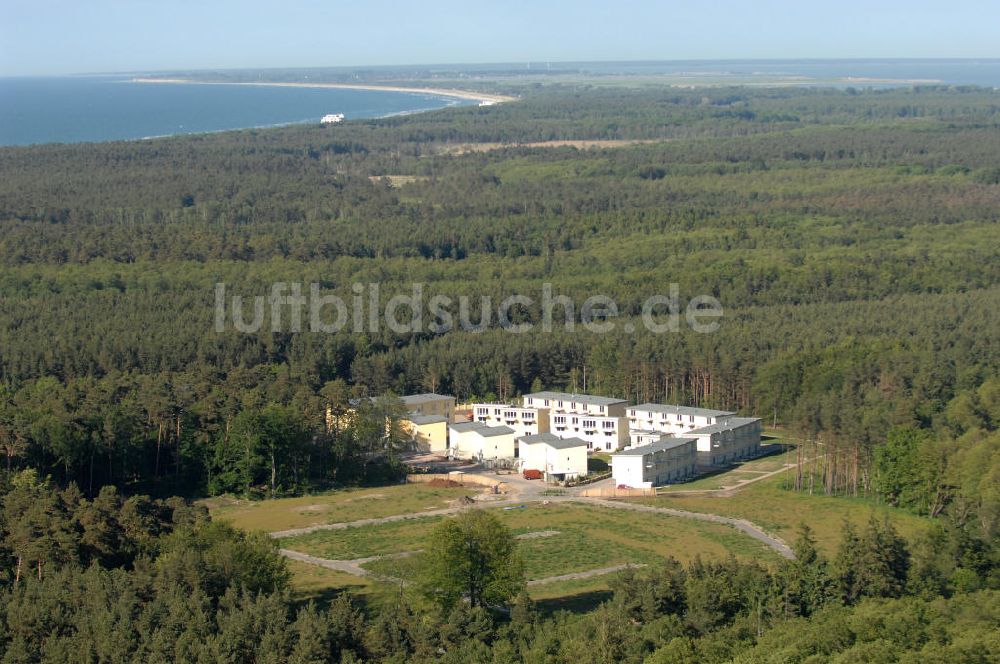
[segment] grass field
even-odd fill
[[[480,491],[476,488],[437,488],[419,484],[410,484],[361,489],[348,489],[301,497],[261,501],[252,501],[223,497],[204,501],[210,510],[213,519],[224,521],[243,529],[271,532],[295,528],[336,523],[444,508],[460,497],[474,495]]]
[[[786,478],[780,474],[749,485],[731,495],[667,493],[653,498],[631,499],[637,502],[659,506],[745,518],[790,543],[794,541],[800,523],[807,523],[813,530],[819,545],[828,555],[834,552],[840,539],[844,519],[848,518],[857,525],[863,525],[873,513],[879,519],[888,514],[893,524],[904,538],[913,539],[928,526],[927,520],[900,510],[876,504],[868,499],[805,494],[784,489]],[[714,480],[725,483],[725,479],[720,476]]]
[[[741,463],[729,469],[701,477],[688,482],[684,482],[661,487],[658,493],[686,492],[700,490],[716,490],[736,485],[743,481],[752,480],[759,477],[763,474],[779,470],[787,463],[795,462],[795,449],[788,452],[773,454]]]
[[[555,530],[554,536],[522,539],[519,546],[529,581],[629,563],[653,565],[668,555],[687,563],[697,554],[709,559],[733,555],[770,564],[779,561],[773,550],[727,526],[660,515],[561,502],[557,499],[547,505],[540,502],[528,503],[526,509],[490,509],[517,535]],[[911,539],[924,528],[927,521],[898,510],[876,505],[867,500],[794,493],[783,488],[784,473],[761,480],[729,494],[680,492],[694,490],[712,490],[776,470],[794,457],[794,452],[754,460],[713,476],[670,488],[664,496],[634,500],[644,503],[748,519],[791,543],[800,522],[810,523],[822,549],[831,554],[837,546],[844,516],[861,525],[872,514],[889,514],[900,533]],[[213,516],[242,528],[269,531],[419,512],[448,506],[461,496],[476,494],[475,488],[435,488],[420,484],[347,490],[305,497],[258,502],[216,499],[208,503]],[[331,559],[348,560],[424,549],[434,527],[445,517],[426,517],[369,526],[323,531],[281,540],[281,547]],[[293,587],[299,599],[325,601],[346,590],[366,604],[377,604],[401,591],[399,585],[292,561]],[[561,609],[586,610],[609,597],[611,574],[530,586],[529,592],[545,612]],[[415,578],[420,556],[382,558],[363,564],[363,568],[377,574],[404,579]]]
[[[669,554],[685,562],[697,555],[714,558],[731,554],[773,563],[779,559],[770,549],[724,525],[698,522],[661,515],[625,511],[591,506],[532,503],[526,509],[493,511],[516,535],[541,531],[557,531],[557,535],[521,540],[519,546],[529,580],[579,572],[626,563],[654,564]],[[351,559],[424,549],[432,531],[442,517],[413,520],[359,528],[319,532],[282,540],[283,547],[330,559]],[[395,577],[407,578],[413,575],[418,558],[392,558],[365,563],[364,567],[374,572]]]

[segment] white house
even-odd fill
[[[328,114],[324,115],[321,119],[321,124],[335,124],[343,122],[345,118],[344,114],[340,113],[335,114]]]
[[[587,442],[576,437],[561,438],[551,433],[542,433],[518,438],[518,443],[520,463],[523,470],[540,470],[547,480],[561,481],[585,476],[588,472],[587,461]]]
[[[579,394],[544,391],[524,395],[523,402],[525,407],[550,408],[553,413],[569,413],[586,414],[598,416],[625,416],[626,400],[620,399]]]
[[[762,426],[760,418],[729,417],[717,423],[690,431],[685,435],[697,440],[698,460],[701,465],[719,465],[756,456],[760,453],[760,447]]]
[[[669,437],[673,434],[664,433],[659,431],[647,430],[630,429],[628,433],[629,435],[629,444],[628,448],[637,447],[651,443],[657,442],[665,437]]]
[[[634,488],[647,488],[681,480],[694,474],[697,463],[697,441],[693,438],[677,438],[665,436],[658,441],[620,451],[612,455],[612,475],[616,485]]]
[[[549,422],[548,409],[516,406],[504,403],[473,403],[472,408],[472,419],[488,426],[504,426],[512,428],[515,432],[517,437],[549,432]]]
[[[619,449],[628,443],[629,437],[627,419],[623,417],[614,417],[565,413],[561,414],[550,414],[549,431],[561,437],[577,437],[587,441],[588,451],[611,451]]]
[[[629,428],[626,416],[626,401],[621,399],[546,391],[524,395],[523,399],[525,407],[548,409],[548,431],[561,438],[579,438],[587,442],[589,451],[613,451],[627,444],[629,440]]]
[[[685,406],[646,403],[629,407],[627,413],[630,429],[662,432],[677,435],[683,435],[688,433],[692,430],[712,425],[735,414],[731,412]]]
[[[454,458],[469,459],[480,461],[492,460],[513,459],[517,456],[516,433],[512,428],[504,426],[490,426],[481,422],[452,423],[449,427],[449,455]]]

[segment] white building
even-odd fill
[[[627,419],[623,417],[612,417],[563,413],[565,414],[550,414],[550,432],[561,437],[577,437],[586,441],[589,451],[611,451],[619,449],[628,443],[629,437]]]
[[[626,415],[626,401],[621,399],[546,391],[528,394],[523,397],[525,407],[547,409],[549,413],[548,431],[561,438],[580,438],[586,442],[590,451],[614,451],[629,443],[629,427]]]
[[[339,113],[337,114],[330,114],[324,115],[321,119],[321,124],[334,124],[343,122],[345,118],[344,114]]]
[[[664,432],[649,430],[645,430],[629,429],[629,444],[627,449],[653,443],[672,435]]]
[[[525,407],[550,408],[553,413],[567,413],[588,414],[598,416],[625,416],[626,400],[588,395],[544,391],[524,395],[523,400]]]
[[[472,407],[472,421],[483,423],[489,426],[504,426],[512,428],[515,432],[517,437],[549,432],[549,414],[548,409],[516,406],[504,403],[474,403]]]
[[[505,426],[490,426],[481,422],[452,423],[449,427],[449,454],[452,458],[467,459],[479,461],[511,460],[517,457],[516,433],[512,428]]]
[[[697,440],[698,460],[701,465],[718,465],[730,463],[737,460],[755,457],[760,453],[760,447],[762,426],[760,418],[729,417],[714,424],[689,431],[685,435]]]
[[[648,431],[657,431],[677,435],[684,435],[696,429],[712,425],[735,414],[731,412],[683,406],[648,403],[628,407],[627,415],[630,429]]]
[[[522,470],[537,470],[542,472],[546,480],[561,481],[585,476],[588,471],[587,441],[573,437],[561,438],[551,433],[541,433],[535,435],[523,436],[518,439],[519,456]]]
[[[658,441],[624,450],[612,455],[612,475],[616,486],[635,488],[648,488],[682,480],[694,474],[697,466],[697,441],[693,438],[677,438],[665,436]]]

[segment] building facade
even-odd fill
[[[633,447],[637,447],[651,443],[657,442],[666,437],[670,437],[672,434],[657,431],[629,429],[629,448]]]
[[[586,441],[588,451],[614,451],[628,444],[629,438],[629,425],[626,415],[626,401],[614,398],[546,391],[528,394],[523,397],[525,408],[536,408],[548,410],[548,431],[561,438],[578,438]]]
[[[488,461],[513,460],[518,456],[515,431],[511,428],[506,426],[490,426],[481,422],[466,422],[449,425],[449,456],[453,458],[473,460],[481,462]]]
[[[542,472],[547,481],[563,481],[585,476],[588,471],[587,441],[573,437],[562,438],[551,433],[541,433],[517,438],[521,470],[537,470]]]
[[[626,449],[612,455],[612,476],[616,486],[635,488],[649,488],[683,480],[691,476],[696,472],[697,462],[697,440],[693,438],[679,438],[664,436],[658,441]]]
[[[676,435],[685,435],[692,430],[712,425],[735,414],[731,412],[685,406],[646,403],[628,407],[627,411],[630,429],[648,431],[656,431]]]
[[[545,391],[523,395],[524,406],[538,408],[549,408],[554,413],[574,413],[585,415],[624,417],[627,403],[625,400],[598,396]]]
[[[442,395],[431,393],[401,396],[401,400],[409,413],[420,415],[432,415],[446,417],[448,422],[455,422],[455,397],[447,395]]]
[[[760,455],[762,424],[759,418],[730,417],[720,422],[691,431],[684,435],[697,439],[698,459],[699,464],[707,466],[721,465]]]
[[[504,403],[474,403],[471,408],[473,421],[483,423],[490,427],[505,426],[514,430],[517,437],[549,432],[549,411],[545,408],[522,407]]]
[[[417,452],[445,455],[448,451],[448,429],[449,421],[446,417],[439,415],[423,415],[411,413],[405,419],[401,420],[401,426],[411,438]]]

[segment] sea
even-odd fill
[[[475,102],[426,94],[360,90],[196,84],[153,84],[132,82],[130,75],[0,78],[0,146],[61,142],[68,143],[141,139],[161,136],[315,122],[328,113],[344,113],[347,119],[371,118],[416,112]],[[644,62],[527,63],[484,65],[451,65],[440,70],[457,76],[464,73],[515,75],[520,72],[535,76],[566,74],[589,75],[651,75],[679,77],[688,82],[710,84],[757,83],[773,85],[783,80],[800,85],[874,87],[909,85],[916,81],[949,85],[973,85],[1000,89],[1000,59],[882,59],[874,60],[760,60]]]
[[[427,94],[361,90],[197,84],[159,84],[132,82],[132,77],[112,76],[0,78],[0,145],[26,145],[44,143],[72,143],[142,139],[163,136],[315,122],[328,113],[343,113],[347,119],[371,118],[411,113],[476,102]]]

